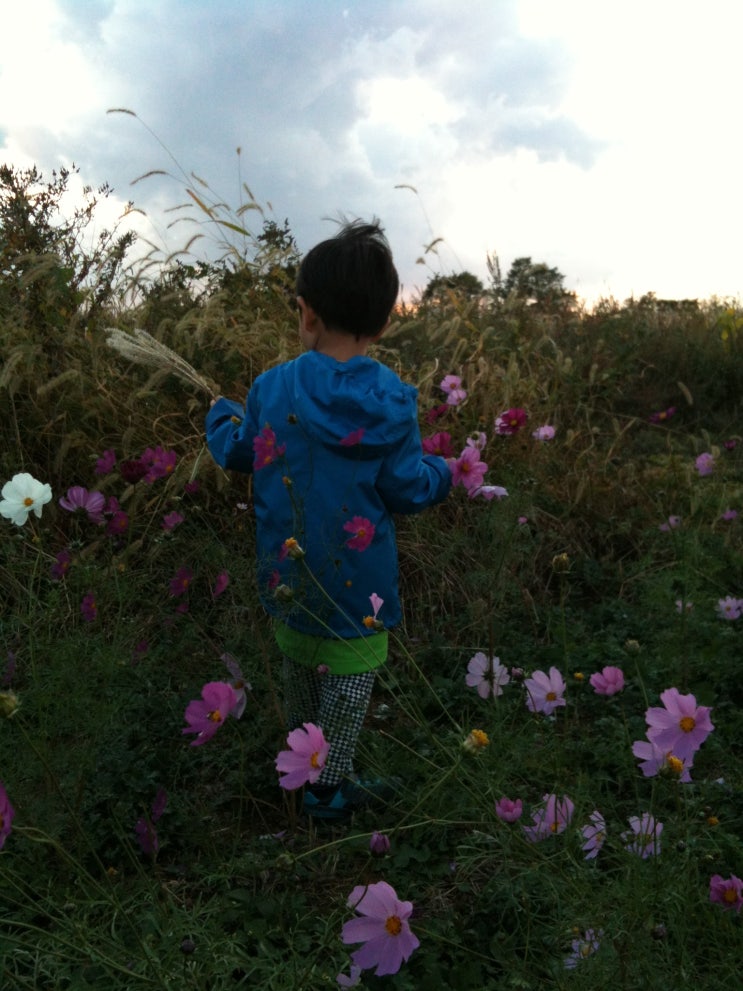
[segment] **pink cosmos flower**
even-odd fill
[[[714,728],[710,718],[711,707],[697,706],[695,695],[681,695],[675,687],[662,692],[660,697],[663,707],[649,707],[644,715],[649,728],[647,732],[647,738],[665,752],[669,752],[683,761],[693,755]]]
[[[739,914],[743,905],[743,881],[735,875],[725,878],[717,873],[710,878],[709,891],[709,902],[721,904],[724,909],[731,909]]]
[[[97,602],[93,593],[89,591],[83,598],[81,603],[80,610],[82,618],[85,622],[91,623],[97,618],[98,612]]]
[[[675,601],[676,610],[679,614],[683,614],[685,612],[690,612],[694,608],[694,604],[690,601],[686,601],[679,599]]]
[[[104,520],[103,513],[106,500],[103,494],[96,491],[90,492],[82,486],[73,486],[68,489],[67,494],[59,499],[59,505],[71,513],[80,510],[85,511],[90,521],[101,524]]]
[[[296,789],[307,783],[313,784],[320,777],[331,746],[325,739],[321,728],[311,723],[304,723],[303,727],[292,730],[286,738],[290,749],[279,753],[274,764],[281,776],[278,785],[289,790]]]
[[[342,938],[344,943],[363,942],[363,946],[350,955],[354,964],[363,969],[375,967],[375,974],[379,976],[395,974],[419,945],[419,940],[412,932],[408,922],[413,910],[412,902],[399,900],[395,891],[387,882],[382,881],[355,887],[348,898],[347,906],[356,910],[360,917],[351,919],[343,925]]]
[[[356,987],[359,985],[362,972],[362,968],[355,965],[351,965],[349,971],[349,975],[346,975],[340,972],[336,977],[336,981],[339,986],[343,988],[351,988]]]
[[[489,470],[487,464],[479,460],[479,451],[474,447],[465,447],[458,458],[448,458],[447,462],[452,473],[452,484],[455,486],[460,484],[469,492],[482,486],[485,473]]]
[[[377,831],[373,831],[370,840],[370,852],[376,856],[382,856],[387,854],[390,850],[391,845],[389,838],[386,834]]]
[[[668,532],[671,530],[679,528],[682,517],[675,515],[673,515],[668,517],[666,521],[659,525],[658,529],[662,532]]]
[[[581,828],[581,833],[585,841],[581,849],[586,853],[585,860],[595,859],[600,851],[606,840],[606,827],[605,820],[600,811],[596,810],[589,815],[590,823]]]
[[[572,953],[564,959],[564,967],[567,969],[574,969],[579,963],[595,953],[600,948],[600,941],[599,937],[603,935],[602,931],[597,932],[590,928],[585,931],[583,936],[572,941],[571,946]]]
[[[285,453],[286,448],[286,444],[276,445],[276,435],[269,425],[266,425],[259,434],[255,436],[253,440],[254,458],[254,470],[257,471],[269,465]]]
[[[592,674],[589,680],[596,693],[601,695],[610,696],[622,691],[624,687],[624,675],[621,669],[615,666],[608,665],[604,667],[602,671]]]
[[[466,399],[467,393],[462,387],[462,381],[460,376],[450,374],[445,377],[440,384],[440,388],[447,394],[446,403],[450,406],[457,406]]]
[[[169,584],[169,592],[172,597],[179,597],[185,594],[188,590],[193,579],[193,573],[190,568],[185,566],[178,569],[177,573],[171,580]]]
[[[12,829],[12,822],[16,812],[10,802],[3,784],[0,781],[0,849],[3,847]]]
[[[115,450],[109,449],[104,451],[102,455],[97,459],[95,467],[95,473],[99,475],[104,475],[110,473],[116,465],[116,455]]]
[[[564,694],[566,686],[561,674],[556,667],[552,666],[549,671],[549,676],[540,670],[535,671],[530,678],[525,679],[524,684],[527,691],[526,703],[529,710],[533,712],[540,712],[546,715],[551,715],[555,709],[566,705]]]
[[[106,533],[112,536],[121,535],[127,531],[129,524],[129,518],[127,513],[121,510],[117,510],[111,515],[106,527]]]
[[[422,440],[422,448],[425,453],[447,458],[454,456],[454,450],[451,435],[445,431],[440,431]]]
[[[57,581],[61,580],[65,577],[71,566],[72,558],[69,550],[63,549],[55,556],[55,562],[51,567],[51,576],[53,580]]]
[[[364,626],[370,629],[383,630],[384,624],[377,617],[380,610],[384,603],[383,599],[374,592],[369,596],[372,609],[372,614],[363,618],[362,622]]]
[[[670,751],[665,750],[649,740],[636,740],[632,746],[632,751],[635,757],[640,760],[640,768],[644,776],[653,777],[661,773],[676,774],[680,783],[687,783],[692,781],[690,771],[693,766],[693,759],[691,755],[682,759]]]
[[[169,532],[173,530],[184,521],[185,517],[181,514],[175,511],[172,511],[164,516],[161,523],[162,530]]]
[[[139,461],[146,469],[143,479],[146,484],[150,484],[158,479],[166,477],[172,474],[177,462],[177,456],[175,450],[167,450],[159,445],[153,449],[147,448]]]
[[[512,823],[517,821],[521,818],[523,811],[523,804],[521,799],[517,799],[513,801],[506,797],[503,797],[495,802],[495,811],[498,818],[505,822]]]
[[[197,734],[190,746],[201,746],[213,737],[235,707],[237,701],[235,692],[230,684],[223,682],[211,682],[204,685],[201,691],[202,700],[192,700],[188,705],[185,711],[185,720],[189,725],[182,730],[183,734]]]
[[[720,617],[727,620],[733,621],[739,618],[743,613],[743,599],[738,599],[731,596],[727,596],[718,600],[717,608],[717,612]]]
[[[495,497],[498,501],[508,496],[507,490],[503,486],[489,485],[481,485],[481,486],[468,489],[468,495],[470,499],[481,497],[488,501],[492,501]]]
[[[219,573],[212,589],[212,594],[215,599],[221,596],[229,585],[230,579],[228,572],[226,570]]]
[[[565,795],[559,801],[556,794],[547,794],[543,796],[544,806],[532,813],[532,825],[523,827],[526,838],[533,842],[539,841],[563,832],[571,822],[574,810],[574,804],[569,797]]]
[[[715,466],[715,458],[710,452],[704,452],[695,459],[696,470],[700,476],[708,476],[714,473]]]
[[[360,444],[365,432],[365,428],[361,427],[345,436],[340,441],[341,446],[354,446]]]
[[[511,680],[508,670],[500,661],[498,657],[489,658],[482,652],[478,652],[469,660],[465,679],[467,687],[475,687],[481,698],[486,699],[491,695],[494,699],[503,694],[503,686]]]
[[[231,713],[233,717],[240,719],[244,712],[247,700],[247,692],[252,691],[252,686],[245,678],[237,661],[231,654],[225,652],[221,655],[221,659],[227,668],[233,679],[230,683],[235,696],[235,703]]]
[[[666,421],[672,417],[676,412],[676,407],[671,406],[665,410],[654,413],[649,416],[649,421],[653,423],[661,423]]]
[[[528,419],[527,413],[522,408],[510,408],[499,415],[495,421],[495,427],[496,433],[503,436],[516,434],[526,423]]]
[[[535,440],[542,442],[552,440],[554,437],[556,432],[554,427],[550,425],[544,425],[537,428],[531,435]]]
[[[730,508],[721,514],[720,520],[727,522],[731,522],[738,518],[738,512],[734,509]]]
[[[663,830],[663,823],[659,822],[649,813],[643,813],[641,817],[635,816],[630,817],[628,821],[631,829],[621,834],[621,839],[626,842],[625,848],[630,852],[637,853],[643,860],[652,855],[659,855],[661,851],[660,837]]]
[[[482,451],[486,445],[487,441],[487,437],[485,433],[481,431],[468,435],[466,442],[466,446],[475,447],[478,451]]]
[[[349,549],[353,549],[362,552],[367,549],[373,539],[375,531],[375,527],[368,519],[358,516],[354,516],[344,524],[343,530],[354,535],[346,541],[346,545]]]

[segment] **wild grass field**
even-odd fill
[[[242,255],[128,267],[129,244],[114,232],[83,249],[81,235],[95,210],[60,218],[54,187],[3,170],[0,204],[0,473],[5,511],[0,521],[0,964],[3,989],[307,989],[349,986],[408,989],[716,989],[741,983],[743,880],[743,311],[732,301],[605,300],[587,310],[567,293],[541,300],[517,293],[444,291],[401,308],[373,354],[418,387],[423,442],[450,457],[458,481],[444,505],[398,522],[404,618],[376,687],[357,758],[362,770],[401,778],[402,790],[387,807],[356,814],[350,826],[324,826],[300,816],[300,793],[279,788],[275,756],[287,747],[278,650],[257,596],[250,479],[219,470],[205,449],[203,423],[211,389],[241,400],[258,372],[298,353],[291,287],[295,260],[289,228],[268,224]],[[397,899],[377,920],[381,944],[407,948],[395,974],[353,966],[360,941],[348,941],[360,890],[387,895]],[[185,710],[212,681],[236,685],[245,712],[225,718],[202,746],[185,733]],[[110,345],[111,329],[147,331],[197,369],[207,387],[159,366],[136,364]],[[464,462],[480,474],[482,486],[465,484]]]

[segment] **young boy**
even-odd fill
[[[451,487],[451,472],[442,457],[423,455],[417,419],[417,391],[366,353],[386,329],[400,286],[389,246],[377,221],[344,225],[336,236],[316,245],[301,262],[297,282],[300,336],[305,353],[258,376],[250,390],[245,407],[219,397],[207,415],[207,441],[215,461],[225,468],[252,473],[257,530],[258,582],[263,605],[275,619],[275,636],[283,656],[289,729],[311,722],[320,726],[331,747],[321,778],[304,792],[304,811],[318,818],[341,819],[381,791],[380,785],[353,778],[353,754],[371,695],[376,669],[387,660],[388,630],[400,621],[397,551],[392,513],[415,513],[443,500]]]

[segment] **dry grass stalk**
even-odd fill
[[[220,391],[216,384],[208,380],[193,368],[187,361],[166,345],[159,341],[146,331],[138,328],[129,333],[116,328],[107,328],[107,344],[131,362],[167,371],[177,376],[183,381],[204,391],[211,397],[217,396]]]

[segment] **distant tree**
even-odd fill
[[[561,306],[573,301],[576,296],[564,288],[564,275],[556,268],[550,267],[544,263],[534,263],[530,257],[526,256],[515,259],[505,278],[502,278],[498,258],[494,256],[488,259],[488,265],[493,281],[493,296],[498,300],[505,300],[509,298],[515,298],[545,309]]]
[[[482,296],[485,290],[482,281],[468,270],[448,275],[437,275],[432,277],[427,284],[422,296],[423,302],[440,304],[454,298],[474,299]]]

